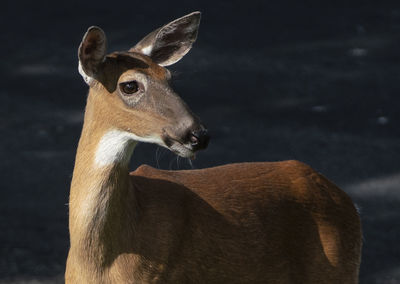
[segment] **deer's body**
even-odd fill
[[[66,283],[357,283],[361,248],[361,233],[359,216],[349,197],[332,183],[309,167],[297,161],[232,164],[208,169],[180,171],[162,171],[143,165],[129,175],[128,164],[136,141],[152,142],[168,148],[182,156],[190,157],[198,149],[206,147],[208,139],[205,130],[198,120],[165,84],[166,71],[150,60],[161,60],[160,65],[169,63],[186,54],[188,45],[183,44],[167,50],[175,54],[150,53],[149,58],[137,52],[142,49],[149,53],[148,43],[154,49],[163,47],[157,41],[171,39],[157,30],[142,41],[129,53],[114,53],[99,61],[103,37],[99,30],[92,28],[85,37],[80,50],[81,72],[91,87],[89,94],[82,134],[79,144],[70,195],[70,231],[71,245],[67,262]],[[170,32],[171,28],[193,33],[192,23],[199,15],[195,13],[172,22],[163,33]],[[99,71],[100,67],[115,73],[110,78],[118,77],[116,83]],[[116,62],[125,68],[109,68]]]

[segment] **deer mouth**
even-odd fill
[[[164,129],[164,132],[162,138],[166,148],[173,152],[179,156],[186,158],[194,158],[197,151],[207,148],[210,138],[207,130],[204,126],[200,124],[193,130],[185,131],[183,135],[177,136],[169,134],[167,129]]]
[[[195,152],[187,146],[178,142],[179,143],[174,143],[169,149],[176,154],[181,157],[186,158],[194,159],[195,155]]]
[[[169,136],[165,136],[164,138],[163,136],[163,140],[167,149],[168,149],[177,155],[184,158],[189,158],[193,159],[195,156],[195,151],[190,144],[186,144],[180,141]]]

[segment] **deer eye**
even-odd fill
[[[131,95],[138,92],[140,88],[139,87],[139,83],[136,81],[128,81],[130,82],[126,82],[120,83],[120,89],[123,93],[127,95]]]

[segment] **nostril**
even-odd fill
[[[190,133],[189,138],[191,145],[197,149],[203,149],[207,147],[209,140],[209,136],[207,130],[203,129],[198,131],[193,131]]]
[[[194,146],[198,145],[199,141],[199,136],[198,138],[194,132],[192,132],[191,134],[190,132],[189,138],[191,145]]]

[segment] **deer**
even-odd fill
[[[198,151],[206,148],[210,139],[207,128],[170,86],[171,74],[167,67],[179,61],[191,48],[197,37],[201,13],[193,12],[156,29],[127,51],[107,53],[107,40],[103,30],[95,25],[88,29],[78,49],[79,71],[89,88],[81,136],[78,145],[69,198],[69,223],[70,243],[65,272],[65,283],[342,283],[357,283],[362,246],[360,218],[355,206],[349,196],[321,174],[300,161],[256,162],[228,164],[204,169],[176,170],[163,170],[143,165],[130,173],[129,163],[135,147],[139,142],[154,143],[171,151],[181,157],[193,159]]]

